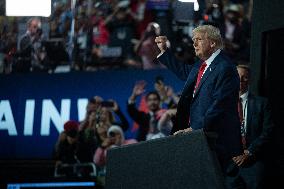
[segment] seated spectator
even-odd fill
[[[60,166],[62,164],[71,164],[78,163],[79,161],[77,154],[78,146],[78,135],[79,123],[75,121],[71,120],[68,121],[64,123],[64,130],[60,135],[55,147],[55,151],[56,167]]]
[[[64,125],[64,131],[60,134],[59,139],[56,145],[55,150],[55,156],[56,162],[55,167],[55,175],[71,177],[85,176],[89,177],[91,173],[94,174],[93,164],[92,159],[93,154],[91,154],[91,158],[86,159],[86,154],[84,151],[86,148],[89,153],[88,146],[85,148],[83,148],[85,144],[79,140],[79,124],[77,121],[69,120]],[[89,164],[83,164],[87,162]]]

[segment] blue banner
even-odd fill
[[[32,159],[39,158],[46,159],[51,158],[56,140],[59,134],[63,129],[64,122],[70,119],[79,121],[84,119],[86,105],[89,98],[96,95],[103,97],[105,100],[110,99],[114,99],[119,105],[122,111],[129,120],[130,126],[133,123],[126,111],[126,105],[128,98],[131,94],[135,82],[139,80],[144,80],[147,82],[146,91],[154,90],[154,84],[156,76],[162,76],[166,84],[171,85],[176,92],[182,90],[183,82],[166,69],[158,70],[145,71],[141,70],[119,70],[92,72],[81,72],[54,74],[29,74],[0,76],[0,159]],[[135,133],[131,132],[131,128],[126,133],[127,138],[135,137]]]

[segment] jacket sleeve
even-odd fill
[[[117,109],[119,110],[115,112],[118,117],[119,117],[120,121],[120,123],[118,123],[121,127],[123,130],[124,131],[126,131],[129,127],[129,122],[128,121],[120,109]]]
[[[260,121],[263,123],[262,127],[262,131],[260,136],[255,139],[250,145],[248,148],[248,149],[252,154],[257,156],[257,154],[259,154],[263,148],[265,148],[268,143],[271,142],[274,128],[274,125],[272,117],[272,111],[267,99],[262,99],[263,101],[261,108],[261,113],[263,117],[264,118]]]
[[[182,80],[186,80],[193,66],[183,63],[178,60],[177,59],[173,53],[168,49],[163,53],[163,54],[154,61],[155,63],[159,63],[163,64],[169,69],[173,72],[174,72],[176,76]]]
[[[127,106],[127,110],[131,118],[140,125],[144,125],[144,121],[148,118],[145,117],[147,117],[146,113],[143,112],[138,110],[135,105],[135,103],[131,104],[128,103]]]

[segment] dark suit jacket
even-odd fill
[[[140,111],[136,108],[135,103],[133,104],[129,104],[128,102],[127,106],[127,110],[131,118],[138,124],[139,124],[139,128],[136,139],[139,141],[144,141],[146,140],[146,136],[148,132],[149,128],[149,124],[150,120],[151,117],[149,113],[146,113],[142,111]]]
[[[182,129],[189,127],[189,116],[190,118],[190,126],[193,129],[202,129],[208,133],[213,133],[217,134],[215,149],[219,158],[228,160],[233,156],[241,154],[242,150],[241,143],[240,124],[237,107],[240,81],[235,65],[221,52],[210,65],[204,74],[198,88],[196,90],[194,98],[193,96],[193,92],[196,81],[199,68],[201,64],[201,60],[191,65],[180,63],[170,51],[168,50],[156,60],[164,64],[178,76],[181,80],[186,80],[177,109],[177,123],[173,128],[173,132]]]
[[[271,112],[271,108],[266,98],[255,96],[249,93],[248,97],[247,114],[247,121],[246,140],[248,148],[249,151],[254,155],[256,159],[262,159],[264,156],[269,144],[270,144],[272,138],[274,125],[272,118]]]
[[[30,57],[31,56],[32,48],[33,50],[31,38],[30,35],[28,35],[27,33],[23,35],[20,40],[20,52],[22,56],[26,57]]]

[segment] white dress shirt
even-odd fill
[[[241,95],[240,97],[242,100],[243,117],[244,121],[244,126],[245,132],[246,134],[247,128],[247,112],[248,96],[248,90],[247,92]]]
[[[207,66],[206,66],[204,71],[203,74],[205,73],[208,68],[215,58],[221,51],[219,48],[218,50],[217,50],[213,53],[212,54],[209,58],[205,61]]]

